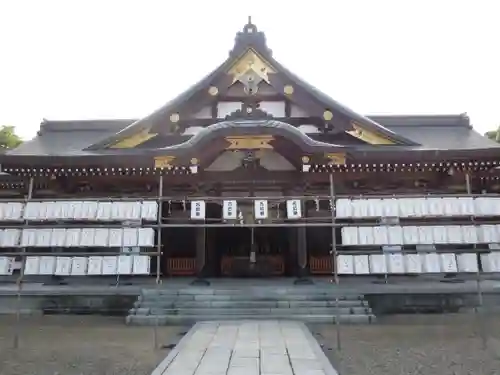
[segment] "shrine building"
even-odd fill
[[[349,109],[288,70],[266,44],[266,35],[249,21],[237,35],[227,58],[204,78],[154,112],[141,119],[43,121],[35,138],[0,155],[0,275],[9,276],[23,268],[25,276],[134,276],[253,277],[326,275],[403,274],[500,271],[500,257],[489,251],[500,243],[500,206],[499,192],[500,145],[475,132],[467,115],[403,115],[367,116]],[[29,254],[23,263],[17,253]]]

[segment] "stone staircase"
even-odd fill
[[[334,295],[332,288],[318,287],[314,286],[269,287],[251,287],[240,289],[216,289],[209,287],[193,287],[181,289],[143,289],[126,319],[127,324],[134,325],[177,325],[190,324],[200,321],[248,319],[258,320],[277,319],[296,320],[308,323],[335,323],[337,318],[341,323],[371,323],[376,321],[372,311],[364,297],[359,295],[346,296]]]

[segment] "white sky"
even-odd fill
[[[468,113],[476,129],[482,133],[500,126],[500,21],[500,1],[394,0],[338,1],[330,0],[286,1],[254,0],[245,2],[216,0],[148,1],[0,0],[0,124],[14,125],[24,138],[33,138],[42,119],[131,118],[145,116],[197,81],[223,61],[233,44],[235,33],[241,30],[250,14],[259,29],[265,31],[275,57],[287,67],[342,103],[363,114],[451,114]]]

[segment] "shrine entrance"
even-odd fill
[[[216,276],[239,277],[264,277],[283,276],[292,272],[287,265],[287,255],[289,252],[289,238],[288,234],[289,228],[283,227],[279,228],[273,227],[259,227],[255,228],[247,227],[227,227],[210,229],[216,232],[212,238],[213,243],[208,245],[210,258],[212,258],[212,263],[209,259],[210,268],[214,271]]]

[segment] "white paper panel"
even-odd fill
[[[75,201],[70,203],[72,208],[71,208],[73,215],[72,215],[74,220],[82,220],[84,219],[83,208],[83,202],[81,201]]]
[[[301,206],[301,201],[299,200],[287,200],[286,204],[287,206],[287,218],[290,219],[298,219],[302,217]]]
[[[462,226],[461,229],[463,238],[463,242],[466,244],[474,244],[479,242],[478,239],[477,227],[471,225],[469,226]]]
[[[22,203],[18,202],[10,202],[8,203],[7,203],[2,206],[3,210],[3,220],[6,221],[18,221],[22,219],[23,215],[23,210],[24,206]]]
[[[98,208],[98,202],[92,201],[84,201],[83,203],[82,201],[81,216],[82,220],[96,220],[97,216]]]
[[[71,228],[66,230],[65,246],[68,247],[79,247],[80,245],[80,239],[81,229],[77,228]]]
[[[382,204],[383,204],[384,216],[387,217],[398,217],[399,215],[399,204],[397,199],[383,199]]]
[[[385,245],[389,243],[388,231],[386,226],[375,226],[377,227],[373,227],[373,244],[376,245]]]
[[[56,262],[56,268],[55,275],[62,276],[68,276],[71,274],[71,270],[72,258],[70,257],[57,257]]]
[[[384,254],[373,254],[369,256],[369,260],[370,272],[372,274],[386,274],[387,272],[387,268],[386,255]]]
[[[464,253],[460,254],[457,254],[456,259],[457,257],[457,267],[459,272],[470,273],[475,273],[478,271],[478,267],[477,254],[473,253]]]
[[[191,219],[197,220],[201,220],[205,219],[206,212],[206,208],[205,201],[197,200],[193,201],[191,201]]]
[[[59,202],[59,205],[58,210],[60,210],[60,219],[68,220],[69,219],[73,220],[73,211],[72,202],[66,201],[62,202]]]
[[[155,238],[154,240],[155,233],[153,229],[154,228],[139,228],[138,231],[138,246],[145,247],[153,247],[155,243]]]
[[[21,243],[21,247],[35,247],[36,241],[36,230],[34,229],[23,229],[22,232]]]
[[[352,217],[352,209],[351,200],[347,199],[338,199],[335,204],[336,217],[341,218],[347,218]]]
[[[132,261],[133,256],[128,256],[122,255],[124,256],[118,256],[118,264],[117,271],[119,275],[128,275],[132,273],[132,269],[133,259]]]
[[[39,247],[50,247],[51,243],[50,244],[51,239],[52,229],[47,229],[43,228],[45,229],[37,229],[36,232],[36,246]]]
[[[358,245],[359,242],[358,237],[358,228],[356,227],[344,227],[341,229],[342,243],[344,245]]]
[[[62,228],[55,228],[51,230],[50,241],[50,246],[53,247],[64,247],[65,245],[66,229]]]
[[[437,253],[428,253],[426,254],[421,254],[421,258],[423,259],[422,265],[423,263],[423,272],[426,273],[439,273],[441,272],[440,261],[439,257]]]
[[[431,226],[419,226],[418,229],[419,244],[426,245],[433,245],[434,243],[433,230]]]
[[[121,228],[113,228],[109,230],[109,247],[122,247],[123,239],[123,229]]]
[[[116,275],[117,273],[118,261],[118,256],[105,256],[103,257],[102,258],[102,275]]]
[[[18,247],[21,235],[21,230],[17,229],[5,229],[2,234],[2,238],[1,239],[2,241],[1,246],[4,247]]]
[[[429,216],[444,216],[444,206],[442,201],[441,198],[427,198],[426,200],[427,206],[427,210],[429,214]]]
[[[399,216],[402,217],[414,217],[415,215],[415,209],[414,202],[413,198],[400,198],[399,200],[398,198],[399,206]]]
[[[4,256],[0,256],[0,275],[11,275],[13,270],[12,269],[11,265],[12,261],[12,258]]]
[[[447,238],[447,234],[446,227],[442,226],[432,226],[434,244],[446,244],[448,240]]]
[[[404,274],[405,271],[404,266],[404,259],[403,254],[398,254],[392,253],[387,255],[388,273],[393,274]]]
[[[39,271],[40,263],[40,257],[36,256],[27,256],[26,259],[24,271],[25,276],[26,275],[38,275]]]
[[[369,264],[369,259],[368,255],[355,255],[354,257],[353,255],[354,261],[354,268],[355,274],[368,274],[370,273]]]
[[[447,243],[452,244],[462,244],[463,242],[462,228],[460,226],[456,225],[451,225],[446,227]]]
[[[146,221],[156,221],[158,217],[158,205],[156,201],[143,201],[142,203],[141,214],[141,218]]]
[[[94,242],[94,246],[99,247],[107,247],[109,243],[109,229],[105,228],[97,228],[95,229]]]
[[[367,202],[368,213],[368,217],[384,217],[384,210],[383,201],[380,199],[368,199]]]
[[[40,258],[40,263],[39,274],[42,275],[54,275],[56,270],[56,257],[52,256],[43,256],[41,257]]]
[[[133,262],[132,273],[136,275],[148,275],[150,272],[150,257],[148,256],[133,256]]]
[[[76,276],[83,276],[87,274],[88,262],[88,258],[86,257],[73,257],[72,260],[71,271],[71,275]]]
[[[422,260],[420,254],[404,254],[404,259],[405,273],[410,274],[417,274],[422,273]]]
[[[337,258],[337,270],[338,274],[354,274],[354,261],[353,256],[349,255],[338,255]]]
[[[457,266],[456,257],[454,253],[448,253],[444,254],[440,254],[440,262],[441,272],[444,273],[456,273],[458,270]]]
[[[104,272],[102,271],[103,267],[103,257],[101,256],[90,256],[88,260],[88,269],[87,274],[90,275],[100,275]]]
[[[24,212],[24,216],[23,214],[25,220],[38,221],[40,218],[40,212],[42,208],[42,203],[40,202],[28,202],[25,206]]]
[[[403,227],[403,240],[404,244],[410,245],[414,245],[419,244],[419,234],[418,227],[414,226],[407,226]]]
[[[83,228],[82,230],[81,228],[80,240],[79,242],[81,247],[93,247],[95,242],[94,237],[95,239],[95,229],[93,228]]]
[[[475,215],[474,199],[469,197],[459,197],[457,200],[458,210],[457,210],[459,215],[466,216],[471,216]]]
[[[444,197],[446,198],[442,198],[442,202],[444,209],[444,215],[447,216],[456,216],[460,215],[459,207],[457,198],[451,197]]]
[[[255,200],[254,205],[254,214],[256,219],[266,219],[268,216],[268,204],[267,200]]]
[[[127,247],[132,247],[137,246],[138,242],[138,229],[136,228],[124,228],[123,231],[123,241],[122,246]]]
[[[97,214],[96,216],[98,221],[107,221],[111,220],[112,216],[112,212],[113,206],[112,202],[99,202],[98,205]]]
[[[389,226],[388,229],[389,245],[402,245],[403,243],[403,232],[402,227],[398,226]]]
[[[480,225],[479,228],[479,239],[481,243],[485,243],[487,244],[492,243],[496,243],[500,242],[500,237],[498,233],[497,232],[495,225]]]
[[[425,217],[430,216],[427,203],[425,198],[414,198],[414,206],[415,216],[418,217]]]
[[[115,221],[119,221],[126,220],[126,208],[127,202],[112,202],[111,213],[111,219]]]
[[[359,227],[358,230],[358,235],[359,245],[372,245],[374,241],[373,231],[373,227]]]

